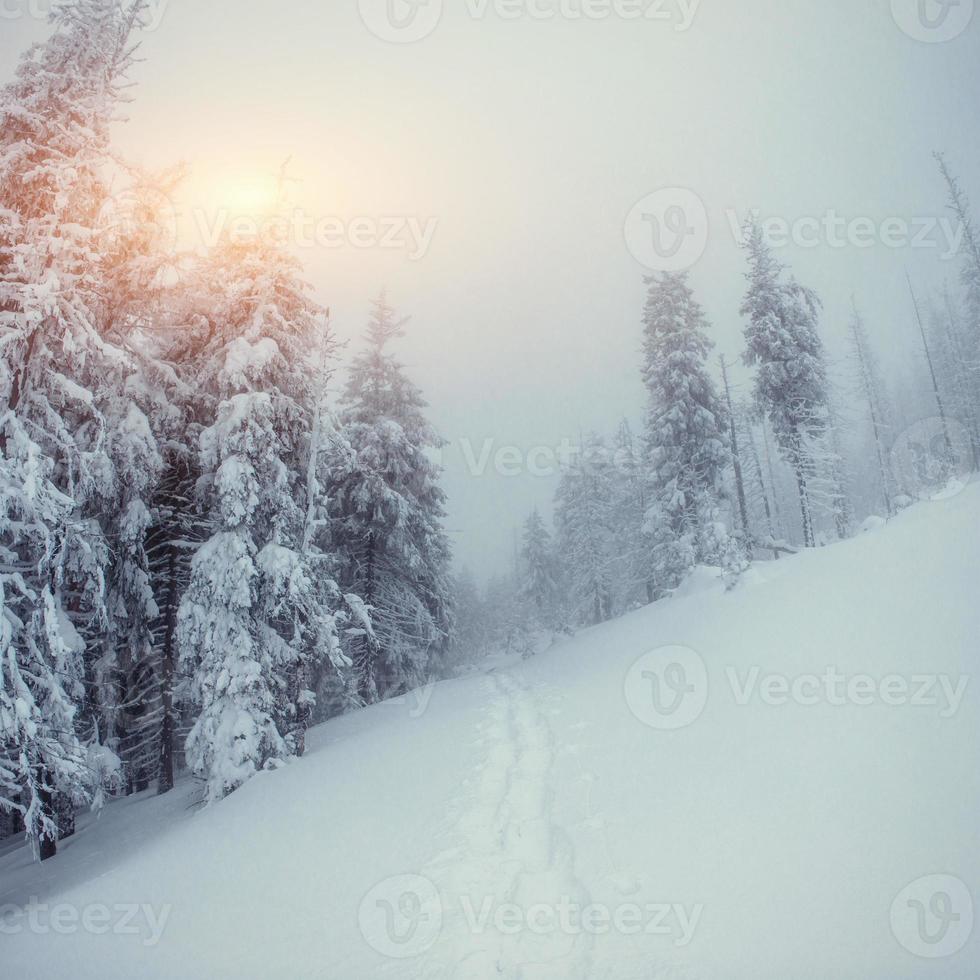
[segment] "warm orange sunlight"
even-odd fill
[[[216,211],[226,210],[238,215],[260,216],[273,210],[277,203],[277,179],[272,175],[240,174],[229,174],[222,182],[211,189],[209,205]]]

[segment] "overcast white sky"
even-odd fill
[[[133,160],[155,169],[184,159],[193,171],[179,201],[185,230],[193,208],[239,207],[291,155],[292,199],[311,219],[402,216],[436,224],[431,246],[416,260],[404,249],[303,247],[300,252],[319,298],[330,305],[339,334],[355,336],[379,287],[414,321],[400,353],[431,402],[432,417],[448,441],[446,482],[458,559],[481,576],[504,567],[512,551],[512,529],[535,502],[549,510],[554,478],[469,474],[461,446],[555,447],[584,428],[612,429],[624,414],[638,421],[643,403],[638,367],[644,268],[626,245],[623,223],[637,201],[660,188],[688,187],[703,201],[710,225],[706,251],[692,269],[692,283],[709,313],[721,353],[739,358],[743,259],[729,230],[726,211],[755,209],[790,221],[836,213],[851,221],[943,217],[945,196],[930,153],[943,148],[980,207],[980,140],[976,119],[980,74],[980,16],[967,23],[973,0],[945,11],[938,0],[922,0],[939,27],[919,26],[914,0],[703,0],[692,12],[690,0],[660,0],[665,19],[624,19],[630,0],[505,0],[522,15],[505,20],[491,0],[447,0],[437,25],[438,0],[418,10],[413,28],[435,28],[416,43],[388,44],[365,26],[383,24],[386,1],[352,0],[156,0],[156,29],[145,35],[129,122],[118,128],[118,146]],[[929,236],[937,247],[786,247],[779,254],[825,300],[824,334],[831,351],[840,351],[850,295],[856,291],[885,359],[896,365],[917,348],[903,276],[906,266],[924,289],[956,274],[938,229]],[[6,79],[21,49],[48,30],[33,14],[44,0],[0,0],[0,57]],[[913,38],[897,21],[922,37],[960,32],[941,44]],[[610,11],[601,21],[583,14]]]

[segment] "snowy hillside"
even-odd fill
[[[752,569],[732,594],[701,578],[688,593],[570,638],[528,662],[506,664],[329,722],[311,732],[307,757],[257,778],[206,811],[192,807],[200,788],[186,781],[171,795],[113,803],[42,866],[22,847],[0,858],[0,904],[43,903],[29,915],[4,909],[0,957],[7,978],[134,978],[518,978],[884,980],[976,978],[980,937],[972,928],[972,906],[980,895],[980,716],[974,672],[980,637],[980,485],[947,499],[917,505],[890,522],[844,543]]]

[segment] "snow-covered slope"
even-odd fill
[[[309,755],[283,770],[261,775],[218,806],[196,811],[189,781],[165,799],[141,798],[112,805],[43,866],[32,866],[23,847],[0,859],[0,905],[39,899],[49,910],[3,914],[0,959],[5,978],[323,978],[357,980],[378,977],[852,980],[975,979],[980,961],[980,928],[972,931],[972,906],[980,896],[980,686],[972,676],[980,651],[980,485],[949,499],[918,505],[891,522],[831,548],[758,567],[730,594],[711,584],[565,641],[527,663],[506,665],[329,723],[311,734]]]

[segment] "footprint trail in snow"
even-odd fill
[[[454,828],[459,845],[432,864],[428,873],[439,885],[445,911],[442,937],[427,957],[421,974],[427,980],[450,978],[454,980],[585,980],[589,974],[592,937],[576,926],[576,917],[561,916],[558,910],[574,906],[581,910],[590,904],[588,891],[574,875],[575,854],[570,839],[554,819],[551,773],[555,757],[555,740],[534,693],[521,679],[507,672],[487,675],[490,698],[489,716],[482,733],[487,746],[486,758],[469,796],[460,802],[461,814]]]

